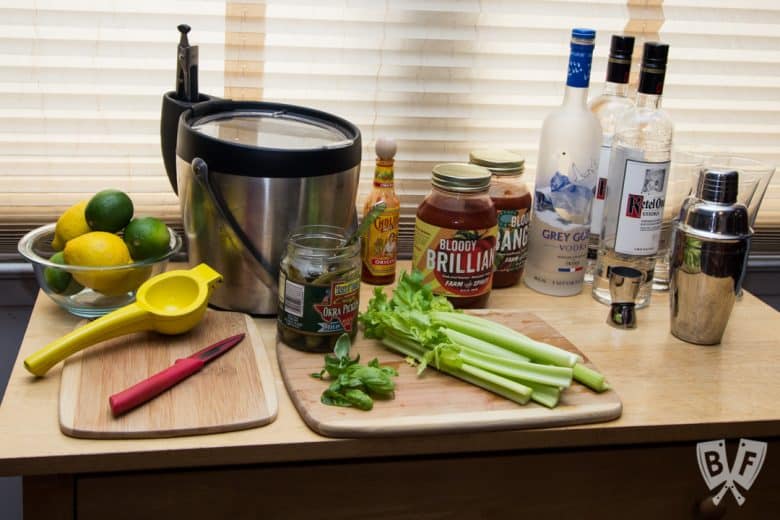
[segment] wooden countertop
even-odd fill
[[[778,336],[778,313],[747,292],[735,306],[722,344],[713,348],[686,344],[669,334],[668,296],[655,292],[651,306],[638,312],[639,328],[625,332],[605,325],[607,308],[592,299],[589,291],[574,297],[558,298],[541,295],[523,286],[493,291],[489,306],[533,311],[561,332],[593,360],[623,400],[623,416],[609,423],[546,429],[371,439],[329,439],[313,433],[300,419],[285,390],[275,361],[275,319],[254,320],[266,344],[277,379],[279,410],[277,421],[267,426],[244,431],[168,439],[132,440],[88,440],[65,437],[58,428],[57,405],[61,365],[38,380],[24,370],[22,359],[51,340],[71,330],[79,319],[62,312],[45,294],[39,294],[0,409],[0,475],[69,473],[380,457],[687,441],[743,436],[754,437],[780,436],[780,340]],[[364,284],[360,301],[364,308],[374,288]]]

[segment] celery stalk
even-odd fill
[[[531,400],[549,408],[554,408],[559,402],[561,391],[558,387],[554,387],[521,380],[518,380],[522,384],[528,386],[532,389]]]
[[[472,316],[468,319],[460,319],[465,315],[457,313],[435,311],[430,313],[433,320],[449,328],[508,349],[525,356],[537,362],[567,367],[572,367],[581,360],[579,356],[563,349],[534,340],[516,331],[510,331],[506,327],[498,326],[492,321]]]
[[[520,404],[526,404],[530,399],[533,393],[530,387],[492,373],[464,363],[460,368],[447,365],[442,365],[442,371],[459,378],[474,385],[490,391]]]
[[[526,404],[531,397],[533,392],[530,387],[499,375],[462,362],[456,363],[443,362],[436,369],[459,378],[465,381],[495,393],[520,404]],[[385,346],[399,353],[421,360],[420,352],[424,347],[415,345],[409,341],[387,336],[381,340]]]
[[[610,388],[603,375],[600,373],[580,363],[576,363],[573,368],[573,375],[574,379],[597,392],[602,392],[607,390]]]
[[[518,361],[529,361],[529,358],[513,351],[509,350],[457,331],[453,329],[444,327],[440,330],[447,336],[449,340],[458,345],[472,350],[506,358],[514,359]]]
[[[557,387],[567,387],[571,385],[572,377],[572,369],[565,367],[560,367],[528,362],[517,361],[484,354],[479,354],[463,349],[460,354],[463,360],[468,363],[515,380],[520,379],[545,385]]]

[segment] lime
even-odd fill
[[[47,287],[56,293],[66,295],[72,295],[82,290],[83,286],[74,280],[71,274],[64,270],[51,267],[45,267],[43,274],[44,280]],[[54,263],[65,265],[65,261],[63,252],[56,252],[49,260]]]
[[[158,258],[164,255],[169,251],[170,235],[167,226],[160,220],[154,217],[134,218],[126,227],[124,233],[124,240],[129,250],[131,256],[135,261]]]
[[[85,211],[88,201],[84,200],[68,208],[58,219],[55,228],[55,235],[52,241],[52,248],[58,251],[63,249],[67,241],[86,233],[91,230],[86,220]]]
[[[106,267],[127,265],[132,262],[128,249],[124,242],[118,235],[101,231],[94,231],[75,238],[67,242],[64,251],[64,257],[67,264],[74,266]],[[93,272],[74,272],[73,276],[79,283],[92,289],[108,295],[120,294],[124,292],[124,279],[128,274],[128,270],[121,269],[113,270],[107,269]]]
[[[133,204],[129,196],[125,193],[121,191],[113,189],[109,189],[98,192],[90,199],[85,209],[86,220],[91,229],[97,231],[104,231],[112,233],[116,232],[125,227],[132,218],[134,209]]]

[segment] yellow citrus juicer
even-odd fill
[[[80,327],[45,346],[24,360],[25,369],[37,376],[42,376],[57,363],[85,348],[108,339],[135,332],[150,330],[172,335],[187,332],[198,324],[205,313],[213,288],[223,277],[204,262],[195,267],[188,270],[176,270],[163,273],[149,279],[140,286],[136,294],[136,301]]]

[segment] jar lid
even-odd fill
[[[267,102],[216,100],[196,104],[183,114],[179,122],[177,138],[177,156],[189,163],[196,157],[205,161],[211,171],[251,177],[313,177],[348,170],[360,164],[362,147],[360,132],[354,124],[331,114],[305,107]]]
[[[478,149],[469,153],[470,163],[486,167],[495,175],[518,175],[523,173],[524,169],[524,157],[519,154],[503,149]]]
[[[488,169],[478,165],[462,163],[446,163],[436,165],[432,171],[432,185],[448,191],[459,192],[475,192],[484,191],[488,189],[490,183],[491,173]]]

